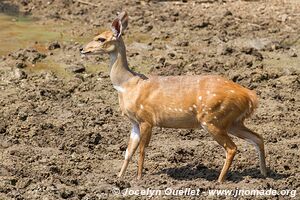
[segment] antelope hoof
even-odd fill
[[[224,181],[224,179],[220,179],[220,177],[217,182],[219,183],[223,183]]]
[[[142,175],[138,175],[137,178],[137,180],[141,180],[142,179]]]
[[[266,171],[262,171],[261,174],[265,179],[267,176],[267,172]]]
[[[121,178],[123,175],[121,172],[116,176],[119,178]]]

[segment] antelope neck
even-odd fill
[[[131,78],[134,77],[134,73],[133,71],[129,69],[126,54],[126,49],[123,41],[120,37],[116,46],[116,50],[110,53],[110,76],[112,83],[114,87],[122,87],[120,86]]]

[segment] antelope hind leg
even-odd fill
[[[260,170],[262,175],[266,177],[267,173],[265,157],[264,142],[262,137],[258,134],[254,132],[249,129],[243,124],[236,124],[231,127],[230,126],[229,133],[231,134],[247,141],[253,144],[255,147],[258,153],[260,162]]]
[[[212,135],[215,140],[225,149],[226,153],[226,157],[225,162],[222,169],[218,179],[218,182],[223,182],[225,179],[228,171],[232,163],[232,162],[237,150],[237,148],[235,144],[229,136],[226,131],[223,130],[213,125],[209,125],[207,128],[208,130]]]

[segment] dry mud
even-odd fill
[[[87,3],[74,0],[50,1],[34,0],[8,1],[0,0],[0,13],[11,16],[25,15],[37,19],[34,23],[60,27],[62,23],[69,23],[69,28],[62,33],[78,40],[60,40],[43,43],[37,40],[20,49],[16,49],[1,56],[0,69],[0,199],[145,199],[149,197],[136,195],[124,197],[112,194],[116,188],[123,192],[127,189],[138,190],[149,188],[157,190],[191,188],[206,192],[210,189],[254,189],[299,190],[300,176],[299,169],[300,89],[299,77],[300,71],[300,2],[296,0],[238,1],[231,0],[167,1],[119,1],[115,0],[107,1],[94,0]],[[108,28],[117,11],[127,10],[130,16],[130,24],[123,37],[127,45],[128,59],[131,67],[140,72],[157,75],[220,74],[246,87],[256,90],[260,99],[260,105],[251,119],[247,120],[247,125],[264,137],[267,157],[268,177],[264,178],[260,175],[257,155],[253,146],[236,138],[234,140],[238,146],[238,153],[235,158],[226,182],[221,184],[216,182],[225,157],[223,149],[203,130],[154,129],[152,139],[146,153],[144,176],[142,180],[135,180],[137,165],[137,154],[133,159],[124,178],[118,179],[116,175],[120,169],[129,136],[130,124],[119,112],[116,91],[112,88],[107,70],[108,58],[104,55],[81,58],[78,49],[98,31]],[[153,198],[180,199],[217,199],[202,192],[200,196],[156,196]],[[288,199],[292,196],[274,196],[256,197],[246,196],[239,199]],[[232,199],[229,195],[222,199]]]

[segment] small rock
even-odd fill
[[[177,45],[180,46],[184,47],[189,45],[189,42],[187,41],[181,41],[183,42],[178,42]]]
[[[165,64],[166,58],[164,57],[159,57],[157,60],[157,62],[161,64]]]
[[[64,150],[66,147],[64,143],[61,143],[58,147],[59,150]]]
[[[82,65],[78,65],[76,66],[72,66],[67,69],[74,73],[81,73],[86,71],[86,68]]]
[[[18,116],[21,121],[25,121],[27,119],[28,115],[27,113],[21,112],[18,114]]]
[[[258,50],[251,47],[244,47],[241,49],[241,53],[242,52],[249,55],[255,56],[257,60],[261,61],[263,60],[263,56]]]
[[[41,60],[46,58],[47,56],[45,54],[41,53],[36,53],[32,58],[32,63],[34,64],[41,61]]]
[[[298,148],[298,145],[296,144],[292,144],[291,146],[291,150],[292,149]]]
[[[152,25],[148,25],[144,28],[145,32],[148,32],[152,30],[153,28],[153,26]]]
[[[203,21],[193,27],[196,29],[199,28],[199,29],[207,27],[210,23],[206,21]]]
[[[11,185],[15,186],[18,181],[18,180],[13,178],[13,179],[10,180]]]
[[[228,10],[224,13],[224,17],[227,16],[232,16],[232,12]]]
[[[29,0],[21,0],[21,3],[23,6],[27,6],[29,2]]]
[[[281,17],[280,21],[283,22],[287,21],[288,17],[288,15],[287,14],[283,14]]]
[[[298,56],[295,52],[291,52],[290,55],[290,57],[297,57]]]
[[[286,170],[290,170],[290,167],[288,165],[284,165],[284,169]]]
[[[17,68],[23,68],[27,67],[26,63],[22,62],[18,62],[16,65]]]
[[[101,136],[99,133],[95,133],[97,134],[92,134],[89,139],[88,141],[90,144],[94,144],[95,145],[99,144],[102,137]]]
[[[171,58],[174,58],[175,57],[175,53],[171,52],[169,54],[168,52],[168,56]]]
[[[273,43],[271,46],[271,50],[277,50],[283,47],[278,43]]]
[[[121,180],[117,180],[115,184],[116,186],[122,190],[126,188],[130,188],[131,186],[129,182]]]
[[[62,46],[56,41],[52,43],[48,46],[48,50],[52,50],[60,48]]]
[[[125,151],[127,149],[127,145],[128,144],[124,143],[120,145],[119,148],[120,151]]]
[[[218,53],[221,55],[229,55],[233,53],[234,51],[234,49],[232,47],[225,46],[221,47],[219,50],[218,48]]]
[[[55,173],[58,174],[62,171],[56,166],[50,166],[49,171],[55,174]]]
[[[0,134],[2,134],[6,132],[7,125],[3,123],[0,123]]]
[[[71,191],[64,189],[65,190],[61,191],[60,196],[64,199],[65,199],[69,198],[74,195],[72,194],[75,192]]]
[[[18,79],[26,79],[27,77],[27,75],[23,70],[17,69],[14,71],[15,78]]]

